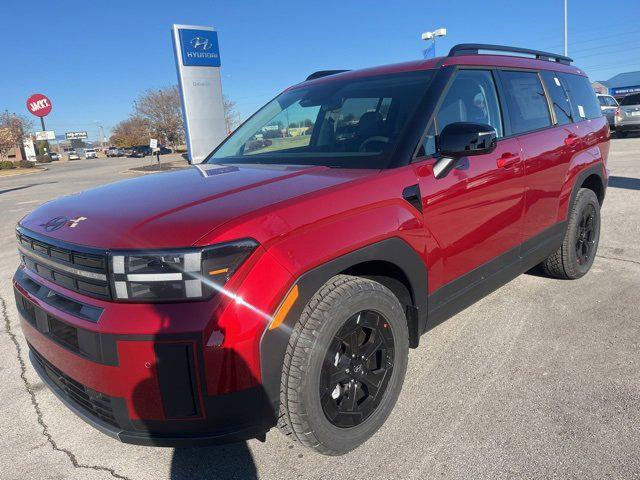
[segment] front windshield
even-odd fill
[[[335,80],[292,89],[283,93],[269,103],[240,127],[219,147],[207,158],[206,163],[249,163],[321,165],[350,168],[379,168],[385,164],[385,155],[391,151],[425,93],[427,86],[433,75],[433,71],[417,71],[382,76],[344,80]]]

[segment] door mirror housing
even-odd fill
[[[438,138],[439,151],[441,155],[456,158],[467,156],[479,155],[491,153],[496,148],[497,140],[497,133],[494,127],[484,124],[469,122],[456,122],[448,125],[444,128]]]
[[[457,163],[460,158],[465,157],[486,154],[490,153],[495,150],[497,143],[497,133],[494,127],[489,125],[471,122],[457,122],[446,125],[438,137],[438,146],[441,157],[434,166],[434,176],[439,179],[445,177],[453,168]]]

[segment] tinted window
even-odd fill
[[[572,106],[573,115],[577,122],[584,119],[590,119],[597,118],[602,116],[602,112],[594,91],[587,77],[579,75],[561,73],[560,75],[568,91]]]
[[[571,106],[565,90],[559,78],[555,72],[549,71],[542,71],[541,74],[554,109],[557,122],[557,124],[562,125],[572,122]]]
[[[456,122],[473,122],[491,125],[495,128],[499,137],[503,135],[501,115],[494,82],[490,71],[480,70],[461,70],[453,81],[441,104],[436,117],[438,132],[442,131],[446,125]]]
[[[613,97],[607,96],[598,96],[597,98],[601,106],[606,106],[613,107],[618,105],[616,101]]]
[[[286,91],[269,103],[240,127],[209,157],[208,162],[324,165],[354,168],[379,168],[389,163],[385,160],[392,150],[424,94],[433,75],[433,71],[420,71],[366,78],[351,78],[312,82]]]
[[[640,94],[631,94],[633,95],[628,95],[625,97],[623,99],[620,103],[620,105],[636,105],[640,104]]]
[[[502,71],[501,74],[511,121],[512,133],[516,134],[543,128],[551,125],[551,121],[547,102],[541,82],[537,73],[533,72],[511,71]]]

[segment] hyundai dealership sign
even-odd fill
[[[179,32],[183,65],[188,66],[200,66],[221,67],[217,33],[213,31],[180,28]]]
[[[200,163],[226,136],[226,131],[220,70],[221,63],[217,32],[211,27],[180,25],[173,25],[172,37],[178,76],[189,157],[190,163]]]

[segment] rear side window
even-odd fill
[[[551,120],[545,93],[537,73],[520,71],[501,71],[501,77],[506,97],[513,135],[551,126]]]
[[[633,95],[628,95],[625,97],[623,99],[620,103],[620,105],[626,106],[627,105],[639,105],[640,103],[640,94],[631,94]]]
[[[587,77],[573,74],[560,73],[561,78],[567,88],[572,105],[573,116],[578,121],[586,119],[594,119],[602,116],[602,112],[594,91]]]
[[[558,125],[562,125],[570,123],[573,121],[570,101],[564,88],[562,85],[557,73],[550,71],[542,71],[541,75],[550,98]]]
[[[601,106],[605,106],[613,107],[618,106],[618,105],[616,101],[613,97],[607,96],[598,96],[597,98]]]

